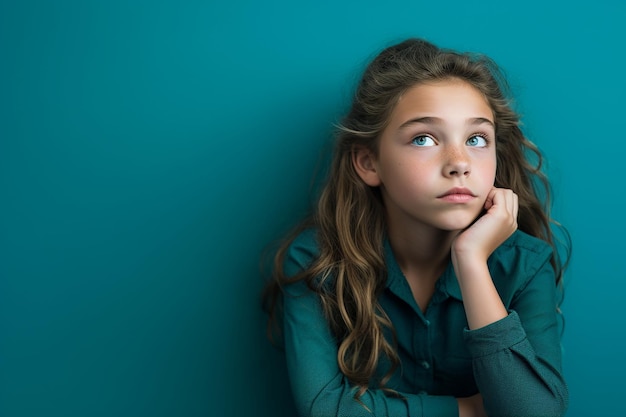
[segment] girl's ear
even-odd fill
[[[377,171],[376,157],[372,151],[364,147],[358,147],[353,150],[352,157],[352,162],[355,169],[360,178],[368,185],[374,187],[378,186],[382,183]]]

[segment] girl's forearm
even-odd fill
[[[506,317],[508,313],[494,285],[486,262],[480,261],[456,259],[454,266],[462,293],[464,306],[470,331],[471,330],[477,329],[488,325]]]

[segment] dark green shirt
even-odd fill
[[[458,417],[457,398],[481,392],[489,417],[512,416],[562,416],[567,408],[568,390],[561,374],[560,328],[554,270],[550,265],[551,247],[542,241],[518,230],[491,255],[488,264],[494,283],[510,315],[481,329],[468,330],[460,288],[451,263],[437,282],[435,292],[424,314],[419,307],[387,241],[385,246],[388,275],[386,287],[379,300],[395,327],[401,365],[386,385],[402,394],[403,398],[395,398],[372,386],[360,399],[370,412],[354,399],[354,389],[339,369],[337,362],[338,345],[324,317],[317,295],[302,282],[286,286],[284,301],[284,338],[287,362],[292,389],[301,416],[385,416]],[[290,276],[307,267],[319,253],[314,230],[306,230],[290,246],[284,270]],[[386,372],[386,361],[380,361],[378,375]]]

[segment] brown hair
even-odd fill
[[[386,272],[383,250],[385,227],[383,204],[378,188],[369,187],[359,177],[353,166],[352,158],[355,148],[366,147],[376,154],[379,139],[400,96],[411,87],[424,82],[449,79],[460,79],[470,84],[484,95],[495,116],[497,168],[495,186],[513,190],[519,197],[518,229],[552,244],[554,249],[551,261],[556,273],[557,284],[561,282],[564,266],[560,261],[550,216],[550,186],[542,170],[542,157],[537,147],[526,138],[521,131],[519,117],[511,106],[506,82],[496,64],[486,56],[445,50],[421,39],[409,39],[384,50],[367,66],[357,89],[350,109],[338,129],[332,162],[314,214],[286,239],[275,256],[273,277],[264,294],[265,305],[270,313],[270,325],[274,322],[283,284],[304,279],[311,289],[319,294],[324,313],[339,344],[337,361],[341,371],[358,389],[355,395],[357,399],[367,390],[382,354],[389,359],[391,366],[387,374],[378,383],[382,389],[400,362],[393,343],[384,337],[384,329],[394,329],[391,322],[378,302],[378,296],[385,286]],[[282,268],[287,249],[299,231],[308,226],[316,227],[320,255],[308,269],[293,277],[285,277]]]

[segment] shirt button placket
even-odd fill
[[[423,320],[416,321],[416,328],[414,343],[415,348],[414,350],[416,359],[417,359],[415,371],[416,381],[419,381],[421,386],[427,389],[423,391],[423,393],[432,391],[434,382],[432,369],[430,361],[431,357],[432,344],[430,326],[431,328],[431,322],[423,317]]]
[[[423,370],[424,374],[423,373],[425,382],[427,381],[429,391],[432,391],[434,388],[434,375],[433,370],[431,365],[432,351],[432,344],[433,344],[431,328],[431,321],[425,318],[424,324],[425,324],[424,328],[425,344],[423,360],[419,364]],[[430,310],[429,313],[433,313]]]

